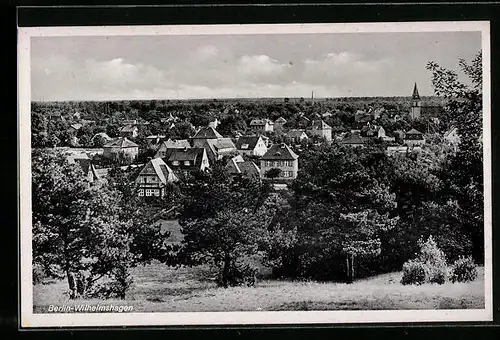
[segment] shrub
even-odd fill
[[[248,263],[243,260],[238,260],[233,262],[232,262],[229,268],[228,276],[226,284],[229,286],[254,286],[256,282],[258,272],[258,268],[252,264]],[[224,286],[223,278],[220,274],[216,282],[220,286]]]
[[[437,245],[431,235],[426,242],[419,241],[420,250],[416,259],[407,261],[403,266],[403,275],[402,284],[420,284],[425,282],[441,284],[445,283],[447,275],[447,266],[445,254]],[[424,273],[424,278],[422,283],[421,273],[422,269]]]
[[[410,260],[403,264],[403,275],[401,281],[403,285],[413,284],[417,284],[417,285],[425,283],[426,279],[426,268],[423,263],[422,263],[417,260]]]
[[[32,273],[33,281],[33,283],[36,284],[41,283],[46,276],[46,274],[43,268],[43,266],[35,262],[34,261],[32,268],[33,275]]]
[[[457,260],[453,263],[450,275],[450,281],[454,283],[457,282],[470,282],[475,280],[477,276],[476,266],[471,256],[465,257],[462,256]]]

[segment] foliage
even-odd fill
[[[413,284],[418,285],[422,284],[426,282],[426,269],[425,265],[421,262],[417,260],[409,260],[403,264],[403,273],[401,281],[402,285],[409,285]]]
[[[278,168],[271,168],[265,172],[265,177],[268,178],[272,178],[270,179],[276,178],[281,176],[282,170]]]
[[[68,163],[64,154],[60,152],[36,149],[33,153],[33,255],[35,268],[43,268],[43,274],[50,277],[67,279],[71,298],[92,294],[100,290],[93,286],[104,280],[106,288],[112,286],[115,297],[123,298],[129,286],[128,269],[134,264],[148,260],[158,251],[153,241],[158,237],[158,233],[148,233],[152,215],[141,213],[133,198],[133,193],[124,184],[112,179],[109,183],[99,182],[92,185],[86,181],[80,167]]]
[[[460,211],[461,229],[471,241],[473,246],[472,253],[474,259],[480,263],[484,262],[484,224],[483,197],[484,193],[483,182],[483,157],[482,134],[482,55],[480,50],[470,64],[461,58],[459,65],[470,80],[472,85],[468,86],[460,82],[456,73],[441,67],[437,64],[432,62],[426,67],[432,72],[432,79],[436,94],[442,95],[450,101],[446,109],[447,118],[453,125],[457,126],[460,139],[457,152],[447,158],[447,165],[441,176],[445,184],[445,190],[452,199],[457,201]]]
[[[262,243],[262,238],[273,219],[276,209],[276,205],[272,200],[266,199],[266,187],[256,181],[244,179],[238,180],[233,180],[225,174],[224,168],[215,166],[211,172],[198,174],[194,180],[183,188],[186,195],[179,221],[184,235],[183,245],[178,254],[178,263],[186,265],[196,265],[208,263],[218,270],[219,276],[218,283],[224,287],[241,283],[244,277],[253,273],[249,263],[241,264],[242,259],[262,256],[258,246]]]
[[[457,282],[471,282],[475,280],[477,276],[477,270],[474,261],[471,256],[462,256],[453,263],[452,268],[450,274],[450,281],[454,283]]]
[[[410,260],[403,265],[403,276],[402,283],[407,284],[422,283],[420,278],[421,276],[421,271],[420,266],[424,269],[425,275],[425,282],[442,284],[446,281],[447,273],[447,266],[445,254],[437,245],[432,236],[430,236],[425,242],[419,241],[420,250],[417,256],[414,260]]]

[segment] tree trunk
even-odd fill
[[[354,257],[354,256],[355,255],[351,254],[351,275],[350,282],[352,283],[354,280],[355,274]]]
[[[76,289],[74,274],[67,270],[66,272],[68,283],[69,288],[70,292],[70,299],[75,299],[77,294]]]
[[[81,272],[78,272],[76,276],[76,288],[78,296],[83,296],[85,292],[84,276],[83,275]]]
[[[229,277],[230,263],[230,258],[229,254],[226,254],[224,260],[223,265],[223,269],[222,274],[221,283],[224,288],[227,288],[228,286]]]
[[[355,271],[354,268],[354,255],[352,254],[346,256],[346,279],[347,283],[352,283],[354,280]]]

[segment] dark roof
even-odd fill
[[[412,129],[405,133],[404,139],[409,140],[423,140],[424,138],[422,133],[415,129]]]
[[[213,127],[207,126],[209,127],[204,127],[199,130],[192,138],[203,139],[215,139],[222,138],[222,135],[216,131]]]
[[[260,136],[240,136],[236,142],[236,148],[239,150],[253,150],[257,144],[260,138]]]
[[[242,175],[246,177],[258,177],[260,174],[260,170],[258,166],[254,162],[250,161],[244,161],[241,156],[236,156],[231,159],[226,166],[226,170],[227,169],[231,175],[232,174]]]
[[[182,149],[174,148],[168,148],[165,152],[165,157],[163,158],[165,162],[170,164],[174,161],[180,162],[180,164],[177,168],[185,169],[189,169],[200,168],[203,157],[206,152],[204,148],[186,148]],[[185,161],[189,161],[193,163],[189,166],[186,166],[182,163]],[[171,168],[175,171],[176,167]]]
[[[357,133],[353,133],[351,134],[341,141],[341,144],[365,144],[365,139],[362,137]]]
[[[260,169],[258,167],[254,162],[250,161],[243,161],[245,162],[240,162],[236,163],[237,166],[242,174],[247,177],[259,177],[260,173]]]
[[[111,141],[104,145],[105,148],[116,147],[124,148],[131,147],[138,147],[138,144],[135,143],[131,141],[124,137],[120,137],[122,138],[118,138],[115,140]]]
[[[298,155],[297,155],[291,150],[289,146],[284,143],[279,143],[281,144],[276,144],[272,145],[270,149],[262,156],[262,160],[293,160],[298,159]]]
[[[162,184],[166,184],[167,182],[171,182],[177,180],[177,178],[171,168],[169,168],[167,164],[160,158],[156,158],[149,161],[144,168],[140,171],[139,175],[156,175],[160,180]]]
[[[413,128],[407,132],[406,131],[407,136],[409,134],[418,134],[422,135],[422,133],[417,130]]]
[[[419,93],[417,88],[417,84],[415,82],[412,96],[412,99],[420,99]]]
[[[202,147],[206,149],[209,157],[218,157],[231,152],[236,151],[236,147],[230,138],[220,138],[215,140],[211,139],[206,140]]]

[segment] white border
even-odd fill
[[[491,181],[490,76],[490,26],[488,21],[461,21],[454,22],[365,23],[323,24],[223,25],[130,26],[18,28],[18,66],[19,133],[20,161],[19,165],[20,203],[21,316],[20,321],[21,327],[121,326],[202,325],[301,324],[408,322],[479,321],[493,321],[492,290],[492,273],[491,216],[492,212]],[[39,314],[33,314],[32,265],[31,167],[30,94],[30,37],[79,36],[123,36],[146,35],[214,35],[237,34],[304,34],[337,33],[402,32],[455,32],[457,31],[480,31],[482,38],[483,68],[483,110],[484,186],[485,234],[485,309],[475,310],[412,310],[378,311],[258,312],[203,312],[181,313],[142,313]]]

